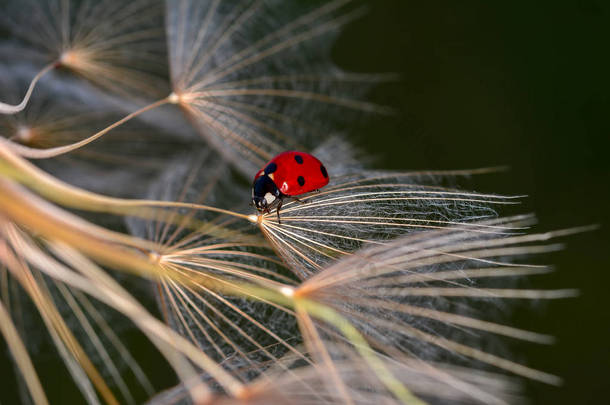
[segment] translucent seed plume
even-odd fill
[[[512,235],[471,231],[458,226],[439,230],[431,230],[368,246],[343,258],[304,281],[293,294],[298,297],[327,305],[349,320],[364,336],[380,358],[388,356],[398,364],[416,359],[434,372],[440,386],[447,384],[464,389],[469,383],[446,373],[442,369],[464,364],[465,357],[472,361],[471,367],[485,369],[489,367],[551,384],[560,383],[558,377],[528,367],[485,350],[485,341],[489,341],[493,335],[546,344],[553,342],[550,336],[498,323],[499,312],[493,310],[504,299],[551,299],[575,296],[575,290],[527,290],[514,288],[514,279],[524,275],[542,274],[549,271],[548,267],[532,264],[518,264],[513,262],[515,257],[554,251],[559,246],[545,243],[550,239],[581,230],[577,229],[540,234],[524,234]],[[500,226],[506,229],[519,229],[531,221],[526,216],[475,222],[479,226]],[[318,347],[344,340],[331,325],[317,324],[319,332],[315,337]],[[465,392],[478,402],[490,403],[489,393],[469,388]],[[407,381],[407,387],[417,392],[418,387]],[[492,403],[504,403],[500,397],[494,397]]]
[[[336,260],[349,255],[365,243],[379,244],[405,234],[449,227],[455,227],[474,234],[501,234],[520,230],[510,226],[477,222],[484,218],[496,217],[495,209],[503,205],[518,204],[518,198],[465,191],[443,187],[433,175],[423,176],[418,173],[379,173],[361,171],[354,174],[335,177],[331,171],[331,184],[320,191],[299,198],[305,203],[286,202],[281,211],[281,224],[277,222],[276,213],[263,214],[258,226],[280,254],[301,278],[307,278]]]
[[[163,76],[166,67],[162,25],[162,6],[159,0],[142,0],[128,3],[114,0],[105,0],[101,2],[52,0],[43,2],[27,0],[23,1],[10,1],[2,7],[0,22],[13,36],[31,48],[39,52],[41,56],[51,62],[51,67],[63,67],[104,88],[127,97],[145,94],[153,98],[168,92]],[[20,55],[13,55],[17,60]]]
[[[172,85],[176,100],[203,137],[233,164],[249,176],[276,154],[287,149],[311,148],[326,138],[329,132],[339,130],[341,119],[354,119],[363,112],[388,112],[387,109],[362,100],[363,91],[373,83],[390,79],[386,76],[352,75],[341,72],[329,63],[329,50],[335,35],[342,26],[361,15],[363,11],[348,0],[335,0],[324,3],[309,2],[300,4],[281,1],[208,1],[183,0],[167,3],[167,33]]]

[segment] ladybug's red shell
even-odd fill
[[[255,180],[264,174],[268,175],[282,193],[289,196],[295,196],[316,190],[321,188],[328,184],[329,180],[328,174],[322,162],[312,155],[304,152],[292,151],[286,151],[276,156],[261,170],[255,175]]]

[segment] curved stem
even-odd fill
[[[133,200],[110,197],[94,193],[68,184],[50,175],[14,153],[11,149],[0,142],[0,171],[6,172],[11,177],[27,186],[43,196],[60,204],[68,207],[90,211],[98,211],[112,213],[128,214],[139,208],[146,207],[173,208],[188,208],[225,214],[251,221],[251,216],[210,206],[192,203],[151,200]]]
[[[27,350],[8,312],[0,300],[0,330],[5,339],[17,366],[23,376],[28,390],[35,405],[48,405],[48,401],[32,362],[27,352]]]
[[[15,114],[21,111],[25,108],[28,103],[36,84],[45,74],[56,67],[58,62],[53,62],[47,65],[34,76],[23,99],[20,103],[16,105],[12,105],[0,102],[0,114]]]
[[[168,98],[166,97],[129,114],[120,120],[89,137],[80,141],[67,145],[43,149],[31,148],[0,137],[0,143],[4,144],[20,156],[31,159],[43,159],[55,157],[62,155],[80,148],[92,142],[101,137],[113,129],[138,116],[145,112],[163,105],[169,102]]]

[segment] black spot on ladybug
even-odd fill
[[[295,161],[299,164],[303,164],[303,160],[302,156],[298,155],[295,155],[294,157]]]
[[[266,175],[268,175],[276,171],[277,169],[277,164],[272,162],[266,167],[264,171]]]
[[[326,169],[324,165],[320,165],[320,169],[322,174],[324,178],[328,178],[328,174]]]
[[[305,181],[305,180],[303,176],[299,176],[297,179],[298,184],[302,187],[303,185],[304,187]]]

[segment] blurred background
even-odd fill
[[[599,230],[562,239],[567,248],[543,259],[556,266],[556,273],[532,279],[533,288],[577,288],[582,292],[579,298],[536,304],[535,308],[516,306],[513,325],[557,336],[558,343],[550,347],[523,343],[512,347],[516,360],[535,368],[562,376],[566,381],[560,388],[527,382],[527,394],[532,403],[567,404],[601,403],[610,398],[610,363],[609,246],[610,161],[608,153],[610,99],[608,39],[610,35],[610,2],[590,0],[523,2],[368,0],[369,13],[346,28],[333,49],[334,62],[352,72],[395,72],[401,74],[401,81],[376,87],[370,96],[373,100],[396,107],[397,113],[390,117],[379,117],[358,127],[352,138],[377,168],[401,170],[429,169],[433,170],[507,166],[509,171],[472,178],[471,187],[478,191],[527,195],[518,211],[537,213],[540,231],[599,223]],[[83,400],[58,359],[41,357],[39,371],[50,398],[65,404]],[[167,386],[175,379],[139,334],[123,333],[128,344],[137,344],[141,363],[157,387]],[[19,402],[18,389],[12,367],[2,371],[2,404]],[[1,365],[9,361],[3,349]]]
[[[608,212],[610,201],[610,95],[608,39],[610,35],[610,2],[592,0],[520,2],[370,0],[370,14],[346,28],[335,48],[335,62],[349,70],[368,72],[379,71],[400,72],[402,83],[376,89],[375,98],[399,106],[398,117],[376,121],[360,132],[360,142],[381,167],[396,169],[451,169],[506,165],[508,172],[475,178],[472,186],[481,191],[528,195],[521,208],[525,212],[535,212],[539,219],[538,231],[590,224],[601,224],[600,230],[563,239],[567,248],[544,259],[556,266],[556,272],[534,281],[538,287],[557,288],[574,287],[582,291],[579,298],[552,302],[535,308],[535,313],[516,310],[514,325],[552,334],[558,338],[554,346],[519,345],[514,351],[529,365],[562,376],[566,383],[558,388],[536,383],[528,384],[527,393],[533,403],[566,404],[605,403],[610,396],[610,306],[608,299],[610,264],[608,252],[610,247]]]

